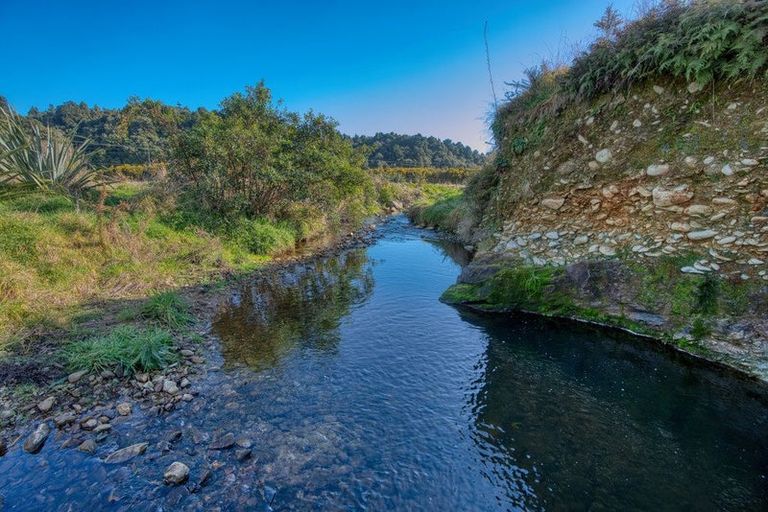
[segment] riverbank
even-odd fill
[[[210,333],[210,323],[221,302],[244,282],[269,274],[286,271],[319,258],[369,244],[376,239],[376,222],[388,222],[384,216],[366,222],[359,230],[336,236],[318,238],[292,254],[284,254],[254,270],[225,275],[215,282],[186,286],[172,291],[175,303],[184,305],[183,315],[190,320],[180,325],[169,325],[139,314],[147,300],[114,300],[88,304],[92,314],[77,320],[73,329],[43,332],[0,360],[0,457],[18,445],[30,453],[38,453],[50,435],[57,436],[62,448],[74,448],[91,453],[110,436],[110,431],[140,409],[144,415],[155,416],[165,414],[194,400],[197,395],[194,383],[206,373],[209,357],[220,357],[218,341]],[[128,328],[142,332],[156,327],[160,324],[170,335],[168,364],[154,370],[134,372],[119,365],[72,371],[63,356],[72,339],[111,333]]]

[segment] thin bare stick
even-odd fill
[[[483,31],[485,46],[487,66],[489,77],[490,84],[493,97],[494,101],[494,108],[497,109],[498,108],[498,104],[492,72],[490,56],[487,34],[487,30],[488,24],[487,19],[484,23],[484,33]]]

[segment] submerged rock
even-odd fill
[[[179,462],[173,462],[166,470],[164,474],[164,483],[171,485],[178,485],[186,482],[189,476],[190,469],[186,464]]]
[[[120,449],[110,454],[104,461],[106,464],[117,464],[127,462],[135,457],[144,453],[148,447],[148,443],[145,442],[139,443]]]
[[[235,437],[232,433],[228,433],[223,436],[215,440],[209,445],[209,449],[214,450],[221,450],[228,449],[234,446],[235,442]]]

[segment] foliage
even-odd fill
[[[156,321],[169,328],[178,329],[187,326],[192,323],[193,319],[190,313],[190,306],[188,302],[176,293],[170,291],[156,294],[149,298],[141,308],[140,313],[143,318]]]
[[[389,167],[427,167],[450,168],[475,168],[484,164],[485,156],[479,152],[461,143],[447,139],[441,140],[435,137],[426,137],[420,134],[414,135],[405,135],[393,133],[378,133],[372,136],[357,135],[351,138],[354,147],[364,147],[369,153],[367,164],[368,168]]]
[[[192,126],[204,111],[203,109],[193,112],[186,108],[165,105],[155,100],[141,100],[135,97],[129,99],[126,105],[119,109],[108,109],[70,101],[57,106],[49,106],[44,112],[32,107],[28,114],[29,119],[38,120],[41,124],[69,133],[74,133],[77,140],[90,140],[91,158],[95,167],[107,167],[125,164],[146,165],[152,162],[167,161],[170,155],[170,139],[176,133]]]
[[[49,129],[43,133],[37,123],[27,121],[12,110],[0,109],[0,153],[3,157],[0,161],[0,183],[7,191],[11,188],[33,189],[48,192],[59,192],[78,197],[86,190],[96,187],[102,183],[97,172],[90,167],[87,152],[88,142],[76,144],[72,135],[65,137],[59,136]]]
[[[172,349],[173,343],[171,335],[166,331],[158,329],[140,329],[133,326],[124,325],[116,328],[105,336],[97,336],[72,342],[64,350],[64,356],[69,366],[74,370],[100,371],[106,369],[120,368],[125,372],[130,373],[160,369],[175,361],[176,356]]]
[[[362,170],[363,156],[337,131],[335,121],[311,112],[302,116],[282,110],[273,103],[270,92],[262,83],[223,100],[221,111],[203,114],[199,123],[175,139],[171,179],[188,190],[188,197],[199,207],[220,216],[277,217],[292,203],[298,202],[317,206],[320,211],[335,212],[349,207],[347,214],[360,204],[369,205],[373,200],[373,187],[369,177]]]

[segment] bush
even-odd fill
[[[101,371],[107,369],[119,368],[128,374],[142,371],[149,371],[162,368],[175,361],[176,356],[172,350],[173,342],[170,334],[166,331],[158,329],[141,330],[131,326],[122,326],[116,328],[106,336],[98,336],[73,342],[64,349],[65,358],[71,369],[76,370]]]
[[[251,219],[241,218],[231,229],[229,235],[234,243],[254,254],[261,255],[269,255],[286,252],[293,249],[296,243],[296,234],[294,229],[286,223],[274,223],[264,219]]]

